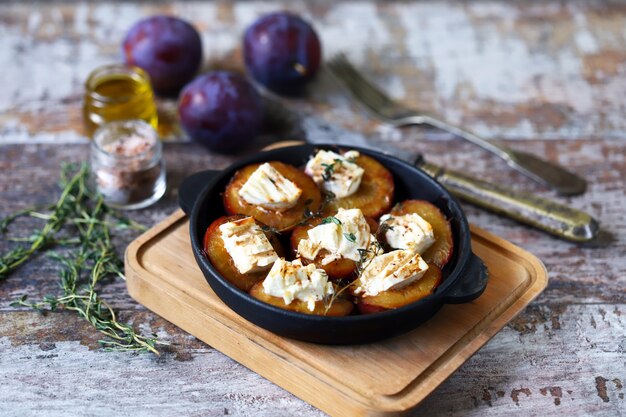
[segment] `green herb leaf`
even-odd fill
[[[321,223],[322,224],[335,223],[333,224],[341,225],[342,223],[339,219],[333,216],[329,216],[329,217],[324,218]]]
[[[343,235],[346,239],[347,240],[353,243],[357,242],[356,241],[356,236],[352,233],[344,233]]]

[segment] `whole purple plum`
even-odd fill
[[[261,99],[255,89],[243,76],[228,71],[215,71],[200,76],[184,87],[179,98],[178,109],[181,124],[183,128],[191,138],[212,150],[220,152],[231,152],[249,143],[258,134],[262,124],[263,114]]]
[[[287,94],[296,94],[302,91],[303,87],[314,77],[320,65],[321,55],[321,47],[319,39],[314,29],[308,23],[298,16],[285,12],[279,12],[263,16],[246,29],[244,36],[243,53],[246,67],[249,73],[255,80],[275,92]]]
[[[137,22],[129,31],[122,44],[122,52],[126,64],[138,66],[146,71],[149,75],[155,92],[161,95],[176,95],[184,85],[194,77],[202,62],[202,45],[200,37],[196,29],[184,20],[170,16],[153,16]]]

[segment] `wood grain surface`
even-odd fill
[[[626,414],[626,306],[626,6],[617,2],[511,2],[477,1],[469,3],[432,1],[410,2],[178,2],[137,3],[109,1],[89,2],[0,2],[0,62],[3,84],[0,99],[0,217],[23,207],[51,202],[59,194],[56,185],[61,162],[86,160],[90,148],[81,128],[81,87],[88,73],[98,65],[119,60],[119,45],[126,30],[139,18],[156,13],[172,13],[192,21],[203,34],[206,68],[241,68],[240,32],[261,13],[287,7],[313,21],[319,32],[327,55],[344,49],[357,66],[397,98],[518,149],[527,150],[563,164],[590,181],[586,195],[562,200],[597,217],[605,231],[598,243],[574,246],[465,204],[469,221],[536,254],[546,264],[551,282],[544,293],[420,405],[414,415],[446,416],[571,415],[616,416]],[[145,333],[155,332],[171,344],[158,356],[102,352],[92,329],[68,311],[44,315],[9,305],[24,293],[35,299],[57,291],[55,265],[40,256],[0,283],[0,416],[112,415],[161,416],[282,415],[319,416],[320,412],[133,302],[121,281],[105,287],[102,296]],[[424,153],[431,161],[493,181],[556,198],[554,194],[506,168],[505,164],[475,147],[443,133],[424,128],[390,129],[370,118],[327,78],[321,76],[305,100],[288,100],[295,109],[394,143],[409,151]],[[163,132],[172,142],[165,145],[169,189],[164,199],[149,209],[130,213],[130,217],[149,226],[176,210],[176,187],[185,176],[200,169],[225,167],[238,157],[214,154],[188,141],[168,122]],[[36,222],[23,220],[10,229],[9,237],[28,231]],[[115,238],[120,252],[136,236],[127,232]],[[161,106],[167,115],[175,105],[164,101]],[[0,240],[0,251],[10,249],[12,242]]]
[[[132,242],[125,252],[125,269],[128,291],[136,301],[251,369],[333,416],[355,415],[362,416],[399,416],[412,409],[446,379],[544,290],[547,284],[547,270],[535,256],[506,241],[475,227],[471,228],[472,252],[483,261],[489,272],[489,283],[481,296],[471,302],[455,305],[445,305],[434,317],[415,329],[395,337],[373,343],[359,345],[333,346],[306,343],[281,337],[254,325],[231,310],[211,289],[195,261],[189,237],[189,222],[182,210],[178,210]]]

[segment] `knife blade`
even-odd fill
[[[541,158],[529,153],[512,149],[500,143],[491,141],[487,142],[483,139],[470,132],[429,116],[421,116],[423,122],[467,139],[476,143],[481,143],[484,148],[501,157],[509,166],[537,182],[557,191],[558,194],[565,196],[572,196],[579,195],[584,193],[587,185],[584,179],[557,164]]]
[[[454,195],[463,200],[492,212],[506,216],[519,222],[547,232],[555,236],[574,242],[586,242],[592,240],[598,235],[599,223],[586,212],[565,205],[530,193],[486,182],[462,173],[448,170],[425,161],[422,155],[409,152],[389,142],[383,142],[372,137],[327,122],[315,116],[295,113],[278,102],[269,102],[268,107],[274,115],[279,114],[283,122],[287,122],[292,128],[289,136],[293,138],[306,138],[307,143],[318,144],[334,144],[346,146],[355,146],[373,150],[398,158],[418,167],[437,180]]]

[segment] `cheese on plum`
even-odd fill
[[[359,262],[363,250],[367,249],[374,237],[370,233],[369,226],[360,209],[340,209],[337,214],[326,219],[325,222],[307,231],[308,238],[300,240],[298,247],[298,254],[302,257],[311,260],[315,259],[322,250],[324,250],[321,264],[326,265],[338,259],[348,259]]]
[[[267,270],[278,258],[277,254],[265,234],[252,217],[245,218],[225,223],[219,226],[220,233],[226,250],[232,259],[235,266],[240,273],[243,274]]]
[[[263,291],[267,294],[276,297],[282,298],[285,304],[289,304],[295,299],[303,301],[307,303],[307,308],[312,312],[315,307],[315,303],[334,293],[334,289],[332,285],[328,280],[328,276],[324,270],[318,269],[312,263],[304,267],[299,259],[291,262],[281,258],[276,261],[263,282]]]
[[[422,254],[435,242],[433,227],[424,219],[416,213],[412,213],[399,216],[384,215],[380,219],[384,232],[384,236],[387,243],[392,249],[409,249]]]
[[[353,161],[361,155],[356,151],[349,151],[341,155],[332,151],[320,150],[307,163],[305,169],[305,173],[311,177],[319,187],[334,194],[338,198],[346,197],[355,193],[359,187],[365,170],[358,165]]]
[[[355,290],[355,294],[362,294],[368,296],[374,296],[384,291],[391,289],[400,289],[420,279],[428,270],[428,266],[418,253],[411,250],[396,250],[391,252],[379,255],[373,258],[365,265],[357,282],[359,283]]]
[[[247,203],[261,206],[263,208],[281,212],[287,210],[295,205],[303,192],[296,184],[285,177],[268,163],[264,163],[257,168],[239,190],[239,194]]]

